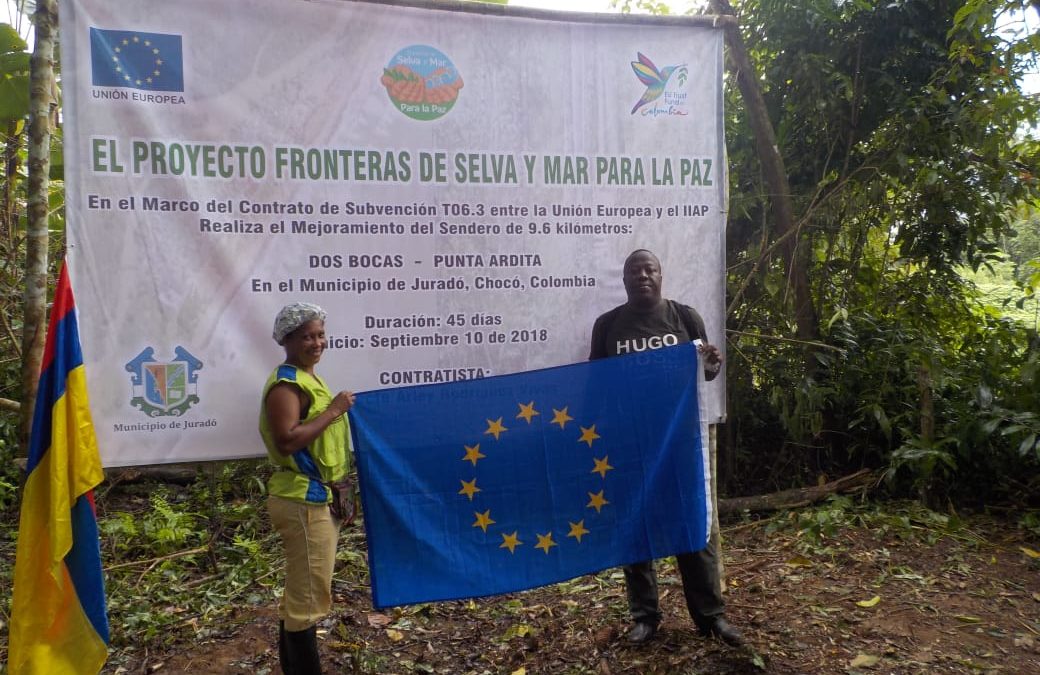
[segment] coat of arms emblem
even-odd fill
[[[197,392],[197,371],[203,367],[203,363],[179,345],[174,351],[175,359],[163,362],[155,360],[153,347],[147,347],[124,367],[131,374],[132,396],[130,404],[139,409],[150,417],[179,416],[185,413],[189,408],[200,401]]]

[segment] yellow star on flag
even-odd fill
[[[609,456],[605,456],[601,459],[594,458],[595,468],[591,472],[600,474],[603,479],[607,471],[613,470],[613,467],[608,462]]]
[[[591,449],[593,441],[601,437],[596,433],[594,424],[588,428],[578,426],[582,432],[581,436],[578,440],[578,442],[586,442]]]
[[[499,435],[503,432],[509,430],[502,425],[502,417],[501,417],[494,421],[490,420],[486,420],[488,424],[488,429],[483,433],[494,435],[496,441],[499,440]]]
[[[511,534],[502,533],[503,541],[499,548],[505,548],[509,549],[510,553],[514,553],[515,546],[516,547],[523,544],[518,538],[518,532],[516,530]]]
[[[598,514],[600,513],[602,506],[611,503],[605,499],[603,495],[603,489],[597,493],[588,493],[590,501],[586,506],[590,508],[595,508]]]
[[[581,520],[577,523],[569,522],[570,532],[566,535],[569,537],[574,537],[580,543],[583,535],[590,533],[591,532],[584,527],[584,520]]]
[[[574,419],[568,415],[568,407],[565,407],[561,410],[553,409],[554,417],[550,423],[555,424],[559,424],[560,428],[563,429],[566,423]]]
[[[476,477],[472,481],[459,481],[463,484],[458,494],[466,495],[471,502],[475,493],[482,490],[476,486]]]
[[[551,531],[544,535],[536,534],[539,543],[534,547],[543,549],[548,556],[550,548],[559,545],[552,540],[552,533]]]
[[[487,456],[481,453],[479,443],[472,446],[465,446],[466,453],[462,460],[463,461],[470,461],[475,466],[478,460]]]
[[[521,412],[515,417],[518,419],[524,419],[529,425],[533,417],[539,415],[540,413],[534,409],[534,403],[532,400],[528,405],[518,404]]]
[[[488,526],[497,522],[490,518],[490,508],[483,513],[475,512],[476,521],[471,525],[474,527],[479,527],[486,533]]]

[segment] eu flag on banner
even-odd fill
[[[697,350],[691,343],[637,354],[542,370],[470,381],[361,393],[350,413],[364,508],[374,606],[378,607],[492,595],[541,586],[616,566],[704,548],[710,525],[709,475],[704,447],[707,427],[699,408]]]
[[[118,30],[106,30],[91,27],[90,34],[92,85],[107,87],[124,87],[154,91],[184,91],[183,72],[182,40],[180,35]]]
[[[16,556],[9,640],[9,672],[13,675],[36,674],[97,673],[106,661],[109,635],[97,526],[92,491],[104,478],[90,413],[73,296],[66,269],[63,265],[50,318],[32,426],[25,487],[23,491]]]

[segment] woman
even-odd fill
[[[354,394],[343,390],[333,397],[325,382],[313,371],[327,345],[324,329],[325,311],[309,303],[294,303],[283,307],[275,319],[273,339],[285,348],[285,361],[275,369],[264,386],[259,430],[272,462],[278,467],[268,483],[268,509],[272,523],[281,537],[286,551],[286,581],[280,605],[279,655],[283,671],[288,675],[321,674],[315,624],[331,610],[331,585],[340,521],[330,513],[331,492],[327,485],[345,477],[349,469],[347,412],[354,403]]]

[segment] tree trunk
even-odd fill
[[[744,100],[756,143],[759,159],[771,198],[775,237],[784,239],[779,249],[784,258],[788,280],[794,296],[794,309],[798,339],[808,342],[819,341],[818,320],[810,289],[807,252],[804,246],[799,246],[799,235],[795,230],[794,209],[784,163],[779,151],[775,135],[757,79],[756,72],[751,64],[738,25],[726,23],[725,28],[729,50],[727,66],[737,82]],[[735,12],[727,0],[710,0],[711,7],[717,14],[733,16]]]
[[[917,368],[917,385],[920,398],[920,431],[923,444],[930,447],[934,441],[935,431],[934,403],[932,392],[931,372],[927,362],[922,362]]]
[[[744,511],[758,512],[802,507],[821,500],[833,494],[862,489],[877,482],[877,477],[868,469],[863,469],[855,473],[822,485],[804,488],[797,488],[769,494],[745,497],[719,499],[718,510],[721,515],[738,514]]]
[[[8,123],[4,151],[4,182],[2,192],[2,213],[0,217],[0,236],[5,240],[8,252],[14,251],[14,233],[16,229],[17,210],[15,202],[15,179],[18,170],[21,135],[18,131],[18,122],[13,121]]]
[[[23,402],[21,409],[21,431],[20,436],[22,453],[26,455],[42,358],[45,336],[48,278],[48,239],[50,148],[53,113],[58,106],[54,96],[54,51],[58,20],[56,0],[37,0],[34,17],[35,42],[30,71],[30,114],[28,160],[28,187],[26,261],[22,346],[23,362],[22,366]]]

